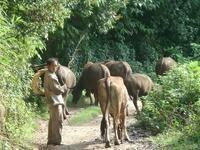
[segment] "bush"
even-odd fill
[[[190,62],[192,63],[182,65],[169,72],[166,76],[160,77],[159,83],[156,86],[153,92],[152,92],[145,98],[143,110],[138,118],[144,123],[145,127],[149,127],[156,132],[160,132],[170,128],[179,128],[185,126],[189,123],[190,117],[197,113],[197,104],[200,99],[200,67],[198,62]]]
[[[151,138],[152,142],[158,145],[160,149],[181,150],[179,149],[187,150],[191,150],[198,149],[200,146],[200,118],[199,113],[200,113],[199,109],[200,105],[200,101],[198,101],[194,104],[194,108],[196,109],[193,114],[190,115],[188,119],[188,124],[184,127],[178,130],[170,129],[163,133],[158,135],[158,136]]]
[[[7,108],[6,123],[6,129],[8,138],[13,140],[16,139],[17,141],[17,142],[26,140],[26,141],[32,137],[30,136],[34,129],[35,123],[34,125],[35,114],[32,107],[34,106],[32,105],[27,106],[23,100],[15,100],[17,101],[13,103],[12,100],[14,99],[6,101],[8,107],[8,105],[9,105],[11,106]],[[9,104],[13,104],[11,105]]]
[[[57,26],[62,26],[65,18],[71,14],[65,6],[65,2],[44,0],[38,1],[14,1],[2,0],[0,7],[0,69],[2,72],[0,75],[1,80],[0,81],[0,101],[4,104],[6,111],[5,121],[4,123],[5,129],[2,134],[0,131],[0,137],[7,140],[0,140],[0,150],[2,146],[2,149],[9,149],[14,145],[14,149],[22,149],[21,147],[25,144],[25,140],[32,137],[31,135],[33,132],[35,115],[34,111],[35,107],[34,101],[31,105],[27,99],[30,95],[30,83],[33,73],[31,68],[30,59],[35,56],[39,56],[38,51],[45,48],[44,42],[44,38],[48,38],[48,32],[54,31]]]

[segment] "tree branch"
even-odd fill
[[[86,35],[86,33],[82,35],[77,45],[76,46],[76,47],[72,56],[71,59],[68,64],[68,68],[71,68],[73,63],[75,60],[76,54],[78,53],[79,49],[78,48],[81,43],[85,37]]]

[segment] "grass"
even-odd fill
[[[81,110],[81,111],[76,113],[76,114],[71,116],[72,118],[70,120],[71,125],[79,125],[85,123],[86,123],[96,117],[101,113],[99,106],[90,106],[90,101],[89,97],[82,95],[80,99],[76,105],[72,104],[72,95],[69,95],[67,101],[67,107],[76,108],[80,108]],[[37,118],[40,119],[44,120],[48,120],[49,117],[47,105],[45,103],[41,108],[41,109]]]
[[[91,120],[98,116],[100,113],[101,112],[99,107],[95,106],[89,106],[91,107],[84,108],[74,116],[70,119],[71,126],[72,125],[78,125],[89,122]]]
[[[84,107],[90,106],[90,98],[86,96],[85,97],[85,92],[82,92],[82,95],[77,103],[78,104],[73,104],[72,101],[73,96],[70,94],[67,99],[67,106],[70,107],[81,107],[79,108]]]
[[[90,106],[90,98],[85,96],[85,95],[82,95],[80,99],[76,105],[73,105],[72,102],[72,95],[69,95],[67,102],[67,106],[70,107],[74,107],[81,108],[81,111],[74,115],[70,120],[71,125],[78,125],[89,122],[89,121],[93,119],[99,115],[101,113],[100,108],[99,106]],[[84,94],[84,92],[82,93]]]
[[[159,145],[159,148],[163,150],[198,150],[200,145],[200,143],[189,137],[182,132],[180,131],[171,130],[164,133],[158,135],[154,137],[151,137],[150,139],[154,144]]]

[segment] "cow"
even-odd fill
[[[110,143],[109,128],[109,115],[113,116],[113,121],[115,137],[115,145],[119,145],[121,140],[121,144],[122,142],[122,138],[124,135],[125,140],[130,141],[126,128],[126,111],[128,103],[129,97],[128,93],[123,81],[123,78],[119,77],[110,76],[99,80],[97,84],[97,93],[95,93],[98,100],[100,104],[101,111],[103,115],[100,128],[101,130],[101,136],[106,139],[105,140],[105,148],[111,147]]]
[[[177,65],[176,61],[170,57],[164,57],[160,59],[159,59],[156,64],[155,69],[156,74],[159,75],[163,75]]]
[[[139,113],[139,111],[138,107],[137,102],[139,99],[139,97],[147,95],[151,90],[153,87],[153,83],[150,77],[144,74],[136,73],[134,74],[133,74],[127,77],[124,81],[125,84],[127,88],[129,94],[131,98],[136,109],[137,113]]]
[[[132,70],[130,66],[127,62],[123,61],[116,61],[111,60],[107,61],[101,62],[106,65],[110,71],[111,76],[119,76],[123,78],[124,79],[128,76],[132,74]]]
[[[89,96],[90,96],[90,104],[93,104],[93,98],[91,94],[95,93],[96,87],[98,80],[104,78],[111,75],[107,67],[104,65],[100,63],[94,63],[90,62],[85,65],[82,73],[80,77],[78,82],[77,82],[76,86],[72,92],[73,97],[72,101],[75,105],[77,103],[81,96],[82,91],[85,89],[86,91],[86,95]],[[95,105],[98,105],[98,102],[95,97]]]

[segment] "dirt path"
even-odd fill
[[[101,115],[99,116],[93,120],[85,124],[78,126],[73,126],[67,125],[67,122],[65,121],[63,129],[62,138],[62,145],[58,146],[48,146],[46,145],[47,139],[47,131],[48,121],[39,121],[39,128],[36,134],[35,135],[35,140],[34,142],[36,146],[34,146],[34,150],[93,150],[104,149],[105,145],[100,137],[100,127]],[[132,103],[130,103],[129,106],[129,116],[127,119],[128,131],[130,138],[134,141],[131,143],[125,142],[122,144],[118,146],[114,146],[113,141],[114,133],[113,135],[113,130],[112,126],[110,129],[111,135],[111,144],[112,148],[108,148],[107,150],[113,150],[111,149],[120,150],[151,150],[155,149],[155,146],[154,146],[144,138],[150,134],[141,130],[142,129],[134,128],[133,126],[136,121],[136,120],[133,115],[135,111]],[[71,110],[73,116],[78,111],[80,110]]]

